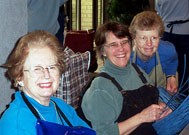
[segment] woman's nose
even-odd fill
[[[44,71],[44,76],[45,78],[49,78],[50,77],[50,73],[48,68],[45,68]]]
[[[149,37],[146,42],[147,45],[150,46],[152,45],[152,41]]]

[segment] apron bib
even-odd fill
[[[161,63],[160,61],[159,54],[160,53],[156,52],[156,58],[158,63],[157,64],[148,75],[150,79],[154,84],[156,87],[161,87],[166,88],[166,76],[162,69]],[[138,64],[136,62],[136,56],[137,58],[136,53],[136,51],[134,51],[133,63],[134,63]]]
[[[98,77],[103,77],[109,79],[117,88],[121,93],[123,97],[123,104],[121,112],[118,118],[115,122],[121,122],[131,117],[140,112],[145,108],[151,105],[152,104],[156,104],[158,103],[158,99],[159,93],[157,88],[149,84],[148,85],[145,77],[144,77],[142,73],[137,66],[133,63],[132,62],[133,67],[134,67],[138,74],[138,75],[144,84],[145,85],[135,90],[127,91],[129,90],[124,90],[118,82],[112,77],[106,73],[104,72],[99,73],[97,76]],[[143,123],[130,134],[131,135],[156,135],[156,132],[152,126],[152,123]]]

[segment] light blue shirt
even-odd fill
[[[171,21],[188,20],[189,18],[189,0],[155,0],[155,8],[158,13],[162,18],[164,22],[165,30],[166,32],[170,32],[170,28],[167,27],[167,24]],[[173,28],[173,32],[171,33],[178,34],[189,34],[189,22],[181,24],[175,24]]]

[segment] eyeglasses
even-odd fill
[[[119,43],[117,42],[113,42],[109,44],[105,44],[104,46],[109,47],[113,49],[117,49],[120,45],[123,47],[125,47],[129,45],[130,47],[130,42],[127,38],[127,40],[124,40]]]
[[[148,41],[149,37],[145,36],[137,36],[138,41],[142,44],[144,44]],[[150,36],[150,41],[153,43],[157,43],[158,40],[159,42],[160,37],[158,37],[152,36],[151,38]]]
[[[51,65],[45,68],[41,66],[38,66],[32,67],[28,70],[26,69],[23,71],[28,72],[29,72],[32,78],[33,77],[41,77],[45,75],[45,71],[46,69],[51,76],[55,76],[59,74],[59,70],[58,66],[60,65],[55,64],[53,65]]]

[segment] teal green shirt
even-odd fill
[[[122,95],[118,90],[116,86],[109,80],[105,78],[101,77],[96,77],[93,81],[90,87],[85,94],[83,98],[82,104],[82,108],[85,115],[88,120],[91,121],[93,129],[97,131],[97,135],[119,135],[119,131],[117,123],[115,122],[118,118],[120,114],[122,109],[123,99]],[[118,67],[114,65],[108,60],[106,60],[104,65],[101,70],[101,72],[105,72],[109,74],[110,76],[114,77],[125,90],[134,90],[144,85],[138,75],[133,66],[129,63],[126,67],[122,68]],[[146,74],[142,71],[148,82],[149,82],[149,79],[148,79]]]

